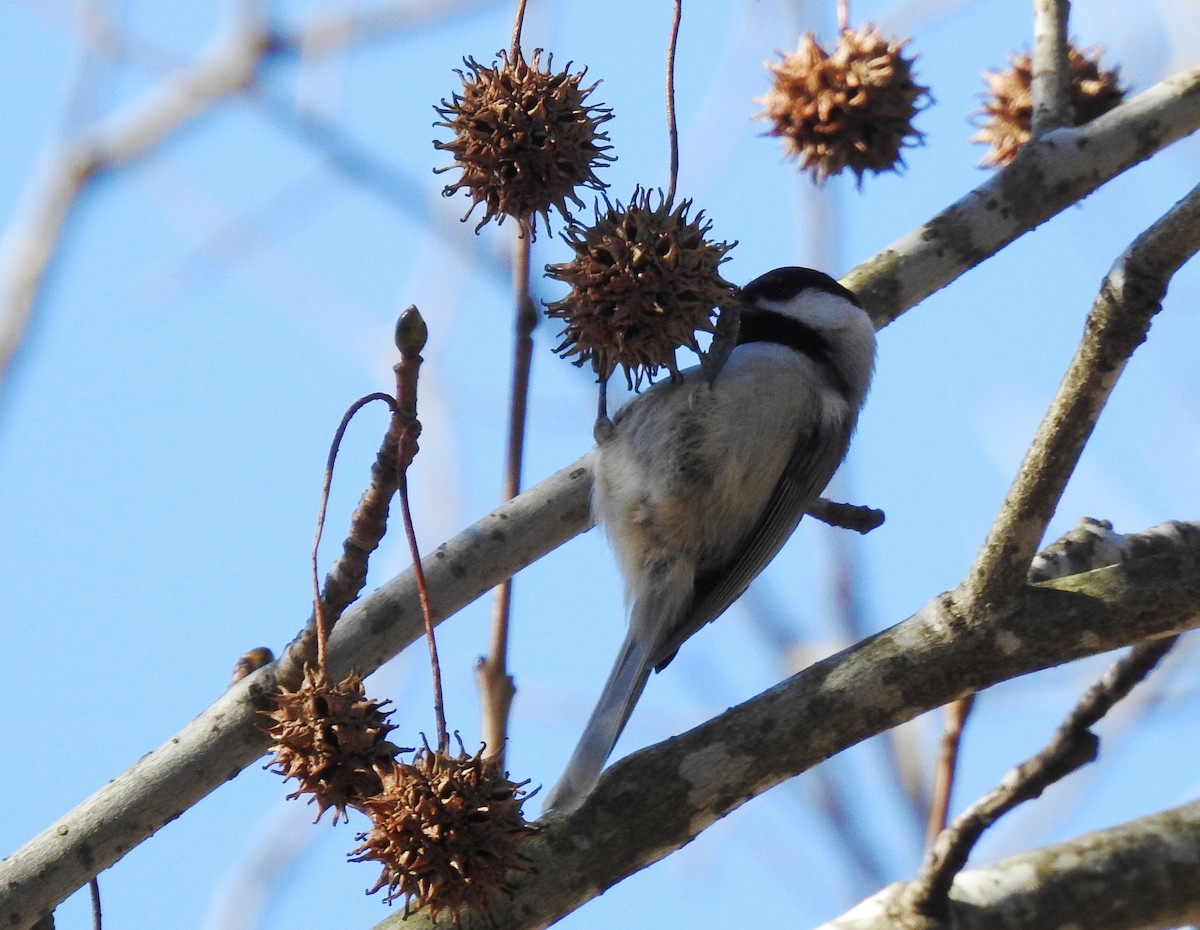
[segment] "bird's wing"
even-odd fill
[[[731,562],[719,569],[696,578],[695,597],[691,608],[663,640],[650,658],[656,672],[668,664],[684,641],[705,625],[720,616],[748,587],[753,580],[776,555],[793,532],[801,519],[832,477],[848,446],[852,424],[825,423],[801,436],[779,481],[771,493],[761,518],[739,545]],[[811,466],[812,461],[830,462],[831,468],[815,471]]]

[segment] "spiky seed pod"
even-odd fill
[[[989,145],[989,151],[980,162],[980,167],[999,167],[1009,164],[1019,150],[1030,138],[1032,122],[1032,61],[1030,53],[1010,55],[1011,67],[1004,71],[985,71],[982,75],[988,90],[983,94],[984,108],[973,115],[985,117],[981,122],[981,130],[969,141]],[[1100,65],[1103,49],[1080,50],[1071,42],[1068,49],[1073,126],[1081,126],[1121,104],[1127,92],[1120,82],[1119,69],[1104,70]]]
[[[398,762],[383,775],[383,790],[362,805],[374,825],[358,838],[362,844],[349,855],[353,861],[376,861],[384,868],[371,893],[387,888],[386,901],[404,897],[406,917],[411,906],[429,908],[429,916],[434,920],[442,910],[448,910],[457,925],[463,912],[489,917],[495,894],[511,894],[510,873],[532,871],[518,846],[536,830],[524,821],[521,808],[528,795],[521,789],[529,782],[512,783],[494,759],[482,757],[483,749],[471,756],[460,745],[459,755],[423,747],[410,764]]]
[[[759,101],[765,109],[757,116],[774,124],[767,134],[784,139],[788,155],[798,159],[801,169],[809,171],[817,183],[850,167],[860,184],[865,172],[881,173],[903,167],[902,147],[919,143],[924,135],[913,127],[912,120],[929,101],[928,88],[915,83],[912,66],[916,58],[905,58],[902,52],[908,40],[894,42],[884,38],[875,26],[864,24],[859,30],[843,30],[831,55],[809,33],[800,40],[798,50],[767,66],[774,76],[773,88]]]
[[[499,64],[487,67],[470,58],[463,59],[469,73],[457,71],[463,82],[463,91],[434,109],[444,119],[434,124],[452,130],[454,139],[433,145],[454,155],[456,164],[437,171],[461,169],[462,177],[442,190],[447,198],[464,187],[473,199],[464,221],[481,202],[486,210],[475,231],[495,216],[500,224],[506,215],[515,217],[523,235],[534,236],[538,214],[549,229],[549,212],[553,207],[569,222],[571,215],[567,200],[580,207],[585,206],[574,191],[578,185],[600,190],[605,186],[595,175],[595,169],[615,159],[608,155],[607,134],[598,128],[612,117],[610,109],[584,102],[597,85],[580,86],[587,69],[575,74],[552,71],[552,56],[548,57],[545,71],[540,68],[541,49],[536,49],[529,64],[520,51],[512,62],[502,50]]]
[[[567,321],[556,351],[580,365],[590,361],[603,381],[620,365],[630,386],[640,386],[643,376],[652,378],[662,366],[676,376],[675,349],[683,345],[699,353],[696,332],[712,332],[714,308],[731,297],[735,288],[720,276],[718,269],[735,243],[707,241],[711,224],[701,211],[689,219],[690,199],[673,206],[660,193],[658,206],[653,206],[650,192],[637,188],[628,207],[606,201],[602,212],[598,205],[594,224],[587,229],[574,224],[562,236],[576,254],[570,262],[546,266],[547,275],[572,287],[567,297],[547,305],[549,316]]]
[[[294,799],[308,794],[318,806],[317,822],[330,807],[334,810],[334,822],[347,819],[346,807],[360,805],[364,799],[381,791],[381,770],[390,768],[393,758],[402,750],[385,739],[395,726],[387,721],[390,711],[383,711],[387,703],[367,700],[362,677],[354,670],[341,682],[330,682],[322,672],[306,665],[302,682],[294,691],[284,688],[276,696],[276,709],[263,713],[272,721],[266,728],[273,740],[274,759],[267,765],[287,780],[297,779],[300,787],[287,798]]]

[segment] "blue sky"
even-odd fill
[[[512,320],[505,264],[512,224],[470,235],[465,198],[441,199],[432,105],[455,90],[464,54],[487,61],[510,37],[512,4],[482,3],[437,25],[364,43],[309,69],[282,60],[266,68],[256,95],[223,102],[133,166],[93,184],[74,215],[0,405],[0,581],[6,593],[0,722],[20,763],[4,766],[0,852],[9,852],[180,728],[222,691],[235,658],[251,646],[286,644],[309,612],[308,553],[328,441],[344,409],[359,395],[390,388],[395,315],[416,302],[431,327],[421,385],[422,449],[411,476],[419,539],[429,549],[499,503]],[[1196,183],[1197,143],[1189,139],[1120,178],[931,298],[881,334],[878,372],[843,479],[846,496],[888,512],[884,528],[850,544],[868,628],[892,625],[959,580],[978,547],[1071,354],[1101,277],[1130,240]],[[927,143],[908,152],[905,174],[827,184],[833,219],[818,222],[813,191],[751,117],[767,84],[762,62],[832,16],[833,5],[691,2],[685,10],[677,78],[682,162],[679,189],[713,218],[713,236],[738,241],[724,274],[741,283],[778,264],[813,263],[841,275],[983,180],[968,114],[979,106],[980,74],[1030,42],[1028,5],[996,0],[854,4],[854,15],[907,35],[936,103],[917,119]],[[389,910],[361,892],[375,882],[374,867],[344,863],[353,829],[305,826],[310,811],[284,801],[279,781],[253,766],[101,876],[109,926],[249,927],[256,887],[270,890],[259,924],[264,930],[370,926]],[[875,887],[816,809],[817,779],[804,775],[721,822],[681,853],[627,881],[561,923],[570,930],[655,922],[655,907],[670,906],[683,926],[752,899],[758,916],[804,926],[839,913]],[[1117,390],[1049,531],[1056,536],[1086,513],[1130,532],[1199,512],[1200,390],[1193,372],[1200,327],[1200,277],[1186,267]],[[123,104],[206,42],[226,12],[220,4],[113,3],[140,44],[126,65],[80,73],[69,3],[0,2],[0,225],[19,217],[23,189],[58,134]],[[509,759],[513,776],[550,784],[564,763],[621,640],[621,587],[602,537],[590,532],[523,572],[517,580],[511,664],[519,686]],[[695,638],[648,690],[617,752],[668,736],[760,691],[788,672],[746,609],[761,604],[782,613],[802,649],[816,655],[843,645],[832,593],[832,530],[806,524],[741,605]],[[608,126],[619,162],[601,172],[616,197],[668,180],[660,78],[670,4],[533,2],[525,30],[525,47],[543,46],[603,81],[593,97],[616,111]],[[1162,707],[1092,771],[1049,792],[1034,815],[1019,814],[984,841],[985,859],[1194,798],[1196,753],[1181,736],[1196,707],[1195,689],[1169,668],[1157,681]],[[1010,682],[983,695],[967,736],[961,798],[974,798],[1042,742],[1103,660]],[[1137,10],[1116,0],[1079,0],[1071,33],[1106,52],[1136,90],[1196,61],[1200,19],[1184,0],[1162,0]],[[526,473],[532,483],[588,449],[595,390],[583,373],[554,357],[555,325],[538,328]],[[916,869],[919,835],[873,743],[830,763],[879,875],[893,881]],[[482,600],[441,628],[448,717],[470,746],[479,736],[472,662],[484,648],[489,604]],[[381,411],[369,411],[351,428],[338,463],[325,552],[331,558],[385,424]],[[423,649],[397,658],[371,684],[397,704],[398,736],[434,729]],[[272,113],[292,112],[300,99],[388,170],[382,182],[348,174]],[[374,583],[406,567],[398,534],[372,563]],[[933,715],[905,732],[929,759],[939,730]],[[239,885],[264,852],[282,874],[276,883]],[[78,895],[61,909],[59,927],[84,926],[87,902]],[[564,259],[561,241],[539,237],[533,266]],[[297,23],[322,5],[284,2],[275,15]],[[557,285],[537,283],[539,298],[558,297]],[[217,922],[228,905],[242,922]]]

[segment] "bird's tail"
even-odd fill
[[[631,713],[646,684],[650,669],[649,648],[635,626],[631,627],[595,708],[563,774],[548,795],[543,810],[570,811],[577,807],[593,788]]]

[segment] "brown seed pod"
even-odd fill
[[[1032,61],[1030,53],[1010,55],[1011,68],[1001,72],[985,71],[982,75],[988,89],[983,96],[984,108],[973,115],[985,117],[980,130],[970,141],[990,146],[989,150],[980,163],[980,167],[999,167],[1009,164],[1030,137],[1032,122]],[[1127,92],[1120,82],[1119,69],[1104,70],[1100,65],[1103,49],[1080,50],[1072,42],[1068,48],[1073,126],[1081,126],[1121,104]]]
[[[442,190],[445,197],[465,188],[473,199],[464,221],[481,202],[486,210],[475,231],[495,216],[500,224],[506,215],[515,217],[523,235],[535,236],[538,214],[549,229],[549,212],[553,207],[568,221],[572,218],[566,201],[585,206],[574,191],[580,185],[598,190],[606,186],[595,176],[595,169],[615,159],[608,155],[608,135],[598,128],[613,116],[609,109],[584,102],[597,85],[579,86],[587,70],[571,75],[568,69],[552,73],[552,56],[548,56],[546,70],[540,70],[541,49],[536,49],[530,64],[519,51],[512,62],[502,50],[499,64],[487,67],[470,58],[463,59],[468,71],[457,71],[463,82],[463,91],[434,109],[444,119],[434,124],[450,129],[455,137],[449,142],[434,141],[435,148],[452,153],[456,164],[437,171],[461,169],[462,177]]]
[[[274,759],[266,765],[288,780],[296,778],[300,787],[287,798],[294,799],[307,794],[319,807],[314,823],[331,807],[335,812],[334,821],[347,819],[346,807],[359,806],[363,800],[381,790],[380,770],[390,769],[393,758],[402,750],[385,739],[394,728],[383,708],[390,702],[376,702],[366,698],[362,677],[353,670],[342,682],[330,683],[323,672],[306,665],[303,682],[294,690],[282,689],[276,696],[276,709],[264,713],[272,722],[266,728],[273,740]]]
[[[919,143],[924,135],[913,127],[912,120],[929,101],[928,89],[915,83],[912,68],[915,58],[905,58],[902,52],[908,41],[895,42],[885,39],[873,25],[866,24],[858,30],[844,29],[832,54],[826,52],[811,33],[803,37],[796,52],[766,66],[775,75],[772,89],[759,101],[765,109],[757,116],[773,124],[766,134],[783,138],[789,155],[819,183],[849,167],[861,183],[864,172],[882,173],[903,167],[902,147]]]
[[[368,894],[387,888],[386,901],[404,897],[406,917],[411,906],[428,908],[432,920],[447,909],[457,925],[463,913],[488,917],[495,894],[511,894],[510,873],[531,870],[518,845],[536,831],[522,816],[526,782],[512,783],[494,759],[484,758],[482,749],[472,756],[460,747],[459,755],[427,747],[418,751],[411,764],[398,762],[383,774],[383,790],[361,806],[372,819],[372,829],[358,837],[362,844],[349,855],[353,861],[376,861],[384,866],[380,878]]]
[[[683,345],[699,353],[696,332],[712,332],[714,309],[733,295],[734,287],[720,276],[718,269],[735,243],[711,242],[705,238],[711,227],[702,210],[689,220],[690,199],[673,206],[660,193],[658,206],[653,206],[650,192],[637,188],[628,207],[606,201],[603,211],[598,207],[592,227],[571,226],[562,236],[576,254],[570,262],[546,266],[547,275],[572,286],[566,298],[547,304],[548,315],[567,322],[556,351],[580,365],[590,361],[603,381],[620,365],[631,387],[640,385],[644,376],[652,378],[662,366],[676,376],[675,349]]]

